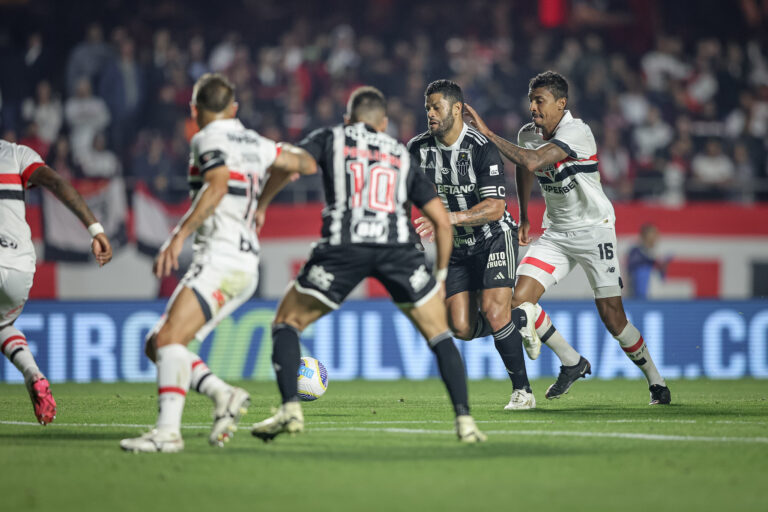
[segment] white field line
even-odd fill
[[[699,442],[712,443],[737,443],[768,444],[768,437],[692,436],[652,434],[641,433],[546,430],[487,430],[487,434],[494,435],[545,436],[570,437],[613,438],[649,441]],[[309,424],[310,431],[323,432],[362,432],[416,435],[455,434],[455,430],[420,429],[385,427],[363,427],[345,426],[312,428],[318,422]],[[95,428],[150,428],[151,425],[142,424],[90,423],[56,423],[52,425],[60,427]],[[38,423],[28,422],[0,420],[0,425],[28,426],[39,427]],[[181,427],[185,429],[209,429],[208,425],[187,424]],[[442,421],[430,421],[429,423],[449,423]],[[347,425],[352,423],[335,422],[336,424]],[[394,421],[389,423],[396,424],[407,423]],[[373,424],[386,424],[383,422],[376,422]],[[329,425],[334,422],[324,422]],[[369,424],[371,422],[360,422]]]

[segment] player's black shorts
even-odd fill
[[[486,248],[468,256],[457,254],[451,255],[446,283],[446,298],[465,291],[474,291],[493,288],[506,287],[514,288],[518,254],[518,230],[511,230],[499,234],[486,243]]]
[[[440,290],[427,265],[424,254],[413,245],[380,246],[356,244],[333,246],[324,244],[316,246],[300,272],[294,285],[299,292],[311,295],[333,309],[337,309],[353,289],[366,277],[373,277],[382,283],[396,304],[403,306],[420,306]]]

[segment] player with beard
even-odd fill
[[[453,229],[453,248],[446,284],[446,302],[451,328],[458,338],[468,340],[491,334],[512,382],[513,391],[505,410],[531,409],[535,407],[535,399],[528,380],[523,353],[523,339],[527,340],[526,349],[533,360],[538,356],[540,345],[534,324],[538,314],[534,304],[521,303],[513,311],[512,300],[518,249],[518,225],[506,209],[506,192],[503,162],[497,148],[483,135],[463,122],[463,93],[458,84],[449,80],[436,80],[425,89],[425,106],[429,130],[412,139],[408,144],[409,150],[429,179],[433,182],[450,218]],[[427,218],[416,218],[417,232],[423,237],[430,237],[433,229]],[[518,181],[532,178],[520,173]],[[521,209],[521,219],[526,220],[527,214]],[[525,188],[521,182],[517,189]]]

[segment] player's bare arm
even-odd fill
[[[317,173],[317,165],[314,159],[307,151],[302,148],[286,143],[280,143],[279,146],[281,150],[272,166],[272,169],[292,173],[296,172],[302,175],[308,175]]]
[[[531,241],[529,234],[530,230],[530,222],[528,216],[528,206],[531,188],[535,177],[532,173],[523,171],[515,173],[516,187],[519,209],[519,222],[518,237],[520,246],[527,246]]]
[[[568,156],[564,150],[555,144],[546,144],[537,149],[527,149],[519,146],[497,135],[489,129],[477,112],[469,105],[465,103],[465,114],[469,123],[494,143],[502,154],[518,166],[532,173],[539,169],[548,165],[554,164],[564,159]]]
[[[201,226],[208,217],[212,215],[223,197],[227,192],[228,187],[229,171],[226,166],[218,166],[206,172],[204,176],[204,184],[192,206],[174,230],[171,236],[163,245],[155,261],[154,270],[156,277],[160,278],[168,275],[179,267],[178,258],[183,246],[184,240]]]
[[[453,232],[448,214],[439,198],[434,198],[427,203],[421,210],[424,216],[433,228],[433,232],[437,243],[437,255],[435,267],[438,271],[447,270],[451,252],[453,245]]]
[[[259,197],[257,209],[254,215],[254,226],[258,234],[264,225],[267,207],[278,193],[289,183],[298,179],[300,175],[309,175],[317,172],[317,165],[313,157],[305,149],[286,143],[278,143],[281,151],[270,169],[270,174]]]
[[[71,211],[75,214],[86,228],[99,223],[83,198],[71,184],[53,169],[44,165],[36,169],[29,178],[29,184],[43,187],[48,190]],[[112,259],[112,249],[107,236],[103,232],[93,235],[92,252],[101,267]]]
[[[500,220],[504,214],[506,203],[504,199],[491,198],[487,198],[468,210],[448,213],[452,225],[463,226],[480,226],[491,222]]]
[[[503,199],[487,198],[468,210],[455,212],[448,212],[448,218],[451,225],[462,226],[479,226],[484,225],[502,218],[505,210],[506,204]],[[428,217],[419,217],[414,220],[416,233],[423,238],[427,238],[431,242],[435,240],[435,235],[434,226]]]

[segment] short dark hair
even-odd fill
[[[223,111],[234,99],[235,86],[224,75],[217,73],[206,73],[199,78],[193,87],[192,103],[201,109],[216,113]]]
[[[350,96],[347,105],[347,114],[352,121],[358,121],[376,111],[380,111],[384,116],[386,113],[386,99],[383,93],[378,89],[372,86],[361,86],[354,90]]]
[[[462,89],[456,82],[445,79],[441,79],[431,82],[426,89],[424,95],[427,97],[433,94],[440,93],[451,105],[457,102],[464,104],[464,99]]]
[[[562,98],[568,98],[568,84],[565,78],[559,73],[552,71],[545,71],[532,78],[529,83],[529,93],[537,88],[544,87],[550,91],[556,100]]]

